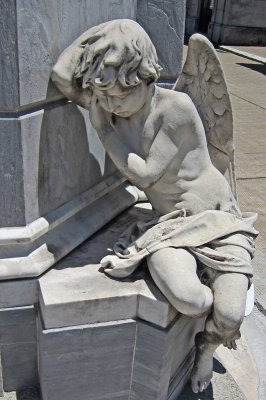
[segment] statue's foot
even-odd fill
[[[195,360],[191,376],[191,383],[192,391],[195,393],[201,392],[207,388],[212,378],[213,372],[213,355],[208,352],[201,349],[198,349]]]
[[[230,339],[226,339],[223,344],[223,345],[229,349],[233,349],[235,350],[237,349],[237,345],[236,340],[240,339],[241,338],[241,334],[239,330],[236,335],[232,338]]]

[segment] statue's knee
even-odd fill
[[[173,290],[172,295],[174,299],[176,304],[176,308],[182,313],[189,316],[194,317],[201,315],[205,312],[206,304],[206,295],[202,285],[198,285],[190,288],[186,288],[186,290]]]
[[[243,321],[244,315],[244,313],[239,310],[223,310],[223,312],[220,312],[218,316],[216,313],[214,320],[217,327],[221,332],[223,332],[235,334],[239,329]]]

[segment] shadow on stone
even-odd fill
[[[266,65],[264,64],[260,64],[244,63],[237,63],[237,65],[251,69],[264,75],[266,75]]]
[[[34,387],[32,387],[24,389],[17,391],[16,395],[17,400],[41,400],[41,396],[40,387],[38,386]]]
[[[213,371],[219,374],[225,374],[226,372],[226,370],[220,362],[215,358],[213,358]]]

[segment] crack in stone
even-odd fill
[[[151,4],[147,6],[149,7],[160,12],[166,17],[167,21],[167,23],[169,27],[174,33],[177,38],[181,41],[182,41],[181,37],[180,37],[175,29],[171,24],[169,18],[169,17],[165,11],[154,4]],[[150,15],[149,18],[154,19],[157,17],[152,18]]]

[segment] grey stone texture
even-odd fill
[[[0,353],[0,397],[3,397],[4,393],[3,384],[2,369],[1,356],[1,351]]]
[[[22,144],[19,126],[20,122],[17,120],[0,119],[0,185],[1,189],[0,198],[0,207],[1,211],[0,216],[0,226],[12,226],[17,225],[19,226],[25,224],[25,206],[23,192],[23,167]]]
[[[25,279],[23,280],[12,280],[4,281],[0,283],[0,309],[11,308],[26,306],[37,303],[38,299],[38,283],[36,279]]]
[[[0,346],[3,381],[3,386],[5,391],[20,390],[20,389],[34,385],[38,382],[37,361],[36,328],[36,323],[35,310],[33,306],[27,306],[23,307],[0,309]]]
[[[1,34],[0,43],[1,48],[0,55],[0,63],[1,67],[0,78],[0,110],[7,107],[14,108],[19,104],[19,88],[18,83],[19,79],[18,76],[19,74],[17,60],[17,46],[16,39],[17,41],[16,26],[16,0],[4,1],[6,0],[0,0],[0,7],[1,10],[0,17]]]
[[[186,8],[185,29],[185,36],[189,36],[198,31],[199,18],[200,14],[201,1],[197,0],[187,0],[186,3]]]
[[[138,321],[136,345],[134,365],[132,381],[131,395],[130,399],[135,400],[141,399],[150,400],[156,399],[160,400],[171,399],[176,399],[181,392],[191,370],[194,358],[194,338],[196,333],[203,328],[203,321],[199,319],[192,319],[181,315],[177,320],[173,321],[166,329],[160,329],[148,323],[142,321]]]
[[[47,90],[51,69],[60,53],[79,35],[90,27],[105,21],[118,18],[128,18],[135,19],[136,13],[136,0],[106,0],[102,2],[96,2],[92,0],[83,0],[76,2],[69,0],[44,0],[40,2],[33,0],[25,0],[9,1],[1,0],[1,18],[4,24],[3,34],[0,39],[6,53],[10,54],[5,61],[5,68],[2,72],[0,84],[0,97],[0,109],[10,109],[42,101],[57,95],[60,93],[54,90],[47,94]],[[8,97],[6,91],[10,92]],[[15,74],[11,73],[14,69]]]
[[[143,266],[130,277],[122,280],[114,280],[99,271],[101,257],[109,253],[115,241],[124,229],[137,219],[149,219],[151,210],[143,205],[137,205],[125,212],[114,221],[58,263],[56,267],[39,279],[39,299],[40,307],[39,344],[40,376],[43,398],[51,400],[58,398],[71,399],[75,392],[76,400],[83,400],[88,392],[93,400],[104,399],[108,395],[108,399],[133,399],[157,400],[176,399],[189,377],[194,357],[194,335],[203,328],[203,319],[193,319],[177,314],[154,284],[148,272]],[[121,356],[120,351],[126,347],[127,351]],[[111,365],[114,361],[118,364],[115,368]]]
[[[82,400],[89,397],[94,400],[106,399],[115,400],[125,400],[129,398],[130,383],[132,371],[132,364],[136,331],[136,320],[127,320],[103,324],[83,325],[76,327],[39,331],[39,371],[43,400],[56,400],[60,399],[69,400],[75,399]]]
[[[119,320],[137,317],[165,328],[176,317],[177,312],[168,302],[155,285],[147,271],[140,269],[131,277],[122,281],[112,279],[99,271],[101,258],[109,253],[120,233],[135,220],[139,219],[144,220],[150,216],[151,210],[139,206],[135,206],[117,218],[111,225],[95,235],[58,263],[56,267],[43,276],[39,278],[40,293],[39,293],[42,316],[45,329],[60,328],[58,327]]]
[[[238,0],[234,1],[226,0],[217,0],[213,11],[212,20],[209,27],[208,36],[213,42],[232,45],[266,45],[266,22],[265,17],[266,9],[266,5],[264,1],[256,0]]]
[[[182,63],[182,55],[184,31],[185,19],[185,0],[170,0],[166,1],[154,0],[138,0],[137,11],[137,21],[147,32],[156,48],[160,64],[163,68],[161,75],[161,79],[164,80],[174,81],[181,71]]]
[[[0,119],[0,137],[1,143],[0,156],[0,186],[6,189],[1,191],[0,198],[0,226],[22,226],[28,224],[74,198],[90,188],[115,172],[115,168],[105,153],[96,133],[88,122],[88,112],[80,109],[72,103],[45,110],[43,110],[14,119]]]
[[[188,378],[194,360],[193,343],[195,334],[202,328],[202,321],[181,316],[165,329],[160,328],[140,320],[127,319],[120,321],[92,324],[44,330],[39,323],[39,373],[43,400],[57,400],[58,398],[83,400],[90,393],[90,400],[110,399],[121,400],[137,400],[141,399],[150,400],[159,400],[176,399],[181,392]]]

